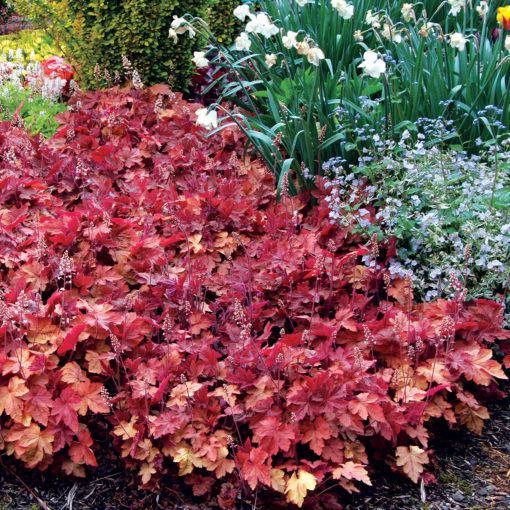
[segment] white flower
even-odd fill
[[[450,44],[453,48],[457,48],[461,52],[465,50],[465,46],[467,41],[464,37],[462,33],[455,33],[450,35]]]
[[[382,29],[381,35],[387,39],[388,40],[396,43],[400,43],[402,39],[400,34],[395,32],[394,28],[389,26],[386,22],[383,26],[383,31]]]
[[[251,45],[251,40],[249,36],[246,32],[242,32],[235,40],[235,46],[237,51],[249,50]]]
[[[379,17],[377,14],[373,15],[372,10],[368,10],[366,14],[365,20],[367,24],[369,24],[374,28],[380,28],[380,24]]]
[[[268,68],[270,68],[276,64],[277,60],[277,55],[275,54],[269,54],[265,56],[265,62]]]
[[[412,19],[414,20],[416,19],[414,9],[413,10],[414,5],[410,3],[404,3],[401,10],[402,15],[405,21],[408,22]]]
[[[507,35],[505,39],[505,49],[510,52],[510,35]]]
[[[252,32],[263,35],[264,37],[269,38],[275,35],[279,32],[278,28],[271,22],[267,14],[263,13],[258,13],[255,18],[251,19],[247,24],[245,28],[246,32]]]
[[[302,7],[308,3],[308,0],[296,0],[296,3],[301,7]]]
[[[480,17],[485,18],[486,15],[488,11],[488,6],[487,2],[482,0],[478,6],[476,7],[476,11],[477,11]]]
[[[374,78],[379,78],[381,74],[386,73],[386,65],[383,59],[378,57],[377,53],[373,51],[369,50],[364,53],[363,58],[364,58],[363,62],[358,65],[358,67],[363,68],[368,75]]]
[[[216,128],[218,124],[217,117],[217,113],[215,110],[211,110],[209,113],[207,108],[201,108],[197,109],[195,113],[197,116],[196,124],[203,127],[207,129]]]
[[[169,38],[173,39],[173,42],[176,43],[178,42],[178,37],[176,31],[172,28],[170,28],[169,31]]]
[[[203,68],[208,66],[209,65],[209,61],[205,56],[205,52],[201,51],[194,51],[194,56],[192,60],[198,69],[199,68]]]
[[[285,48],[289,49],[293,47],[296,48],[297,44],[297,39],[296,41],[297,33],[298,32],[288,31],[287,34],[282,37],[282,41]]]
[[[354,6],[351,4],[347,4],[346,0],[331,0],[331,4],[333,8],[335,8],[340,16],[344,19],[348,19],[352,18],[354,11]]]
[[[297,53],[300,55],[307,55],[310,50],[310,46],[306,40],[299,42],[296,45]]]
[[[354,34],[354,38],[356,41],[360,41],[360,42],[364,40],[361,30],[356,30]]]
[[[321,60],[325,58],[325,56],[322,50],[318,47],[311,47],[306,54],[306,55],[308,62],[316,66],[318,66]]]
[[[449,5],[450,3],[451,8],[449,12],[449,14],[451,14],[455,16],[461,11],[464,6],[465,0],[448,0]]]
[[[192,27],[184,18],[173,15],[173,20],[171,24],[171,29],[173,29],[177,35],[184,34],[182,33],[188,32],[190,38],[193,38],[196,34],[195,30]],[[169,33],[170,38],[171,37]]]
[[[245,22],[246,16],[253,20],[254,16],[251,12],[249,5],[245,4],[242,4],[235,8],[233,12],[234,16],[238,18],[241,22]]]

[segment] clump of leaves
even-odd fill
[[[459,287],[453,300],[414,305],[411,282],[389,283],[383,270],[361,264],[360,258],[368,252],[383,266],[389,253],[383,245],[361,247],[350,229],[331,225],[322,180],[315,194],[320,206],[307,211],[305,198],[284,196],[276,203],[274,178],[254,159],[241,160],[245,140],[231,128],[209,137],[196,123],[197,105],[187,103],[163,85],[144,90],[75,94],[55,136],[45,143],[6,123],[1,123],[0,244],[0,448],[29,466],[44,469],[51,465],[77,477],[97,464],[95,436],[109,430],[114,447],[126,464],[138,473],[143,487],[156,490],[163,475],[181,474],[197,496],[226,509],[235,498],[283,500],[301,506],[306,501],[319,506],[326,488],[337,485],[352,493],[360,482],[370,484],[371,460],[374,453],[415,480],[428,479],[430,424],[439,419],[480,433],[488,412],[477,397],[478,389],[506,376],[487,346],[510,333],[501,329],[501,305],[487,300],[464,301],[465,291]]]

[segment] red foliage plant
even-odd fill
[[[506,377],[488,345],[510,334],[501,329],[502,307],[486,300],[465,303],[460,288],[454,300],[414,306],[411,282],[390,282],[381,270],[361,264],[361,255],[369,252],[349,230],[328,224],[328,210],[319,181],[317,207],[309,211],[303,199],[285,196],[276,204],[273,179],[255,159],[241,160],[245,140],[233,129],[209,137],[196,123],[195,106],[161,85],[147,90],[108,91],[74,95],[56,136],[46,143],[5,122],[0,124],[0,448],[31,468],[60,470],[83,477],[87,466],[97,466],[98,443],[108,430],[111,445],[130,468],[136,469],[144,488],[157,489],[162,478],[178,471],[198,496],[214,496],[216,504],[227,509],[235,497],[270,496],[301,506],[306,498],[316,505],[333,484],[355,492],[359,482],[371,484],[369,459],[375,454],[414,480],[428,479],[430,424],[439,419],[480,433],[488,411],[477,399],[477,388]]]

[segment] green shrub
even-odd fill
[[[242,25],[240,21],[233,14],[234,9],[243,3],[242,0],[214,0],[208,12],[208,21],[211,31],[216,37],[219,43],[226,45],[230,45],[233,41],[234,37],[239,33]]]
[[[94,71],[98,62],[104,75],[104,68],[108,69],[112,77],[117,70],[122,77],[122,55],[126,56],[139,73],[145,85],[166,82],[172,75],[175,89],[184,90],[194,69],[191,59],[195,51],[201,43],[198,37],[180,37],[177,45],[169,36],[169,30],[174,17],[179,17],[186,13],[201,17],[205,15],[209,0],[122,0],[107,0],[100,2],[90,2],[86,0],[59,0],[50,3],[45,0],[18,0],[16,4],[19,10],[42,24],[45,28],[66,51],[66,57],[74,59],[77,70],[77,78],[83,88],[95,88],[98,84]],[[108,85],[102,78],[98,85]]]

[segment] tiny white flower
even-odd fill
[[[339,15],[344,19],[349,19],[353,17],[354,10],[354,6],[351,4],[347,4],[346,0],[331,0],[332,7],[336,9]]]
[[[467,42],[462,33],[455,33],[450,35],[450,44],[453,48],[457,48],[461,52],[465,50],[465,46]]]
[[[265,62],[268,68],[270,68],[276,64],[277,60],[277,55],[275,54],[269,54],[265,56]]]
[[[358,67],[363,68],[368,75],[374,78],[379,78],[381,74],[386,73],[386,65],[383,59],[378,57],[377,53],[373,51],[369,50],[364,53],[363,58],[364,58],[363,62],[358,65]]]
[[[306,54],[306,55],[308,62],[316,66],[318,66],[321,60],[325,58],[325,56],[322,50],[318,47],[311,47]]]
[[[235,40],[235,46],[237,51],[249,50],[251,46],[251,40],[249,36],[246,32],[242,32]]]
[[[201,51],[194,51],[194,56],[192,60],[198,69],[199,68],[203,68],[208,66],[209,65],[209,61],[205,56],[205,52]]]
[[[203,127],[207,129],[216,128],[218,124],[217,116],[217,112],[215,110],[211,110],[209,113],[207,108],[201,108],[197,109],[195,113],[197,116],[196,124]]]
[[[233,15],[238,18],[241,22],[245,21],[246,17],[253,19],[254,15],[251,13],[249,5],[245,4],[242,4],[235,8],[233,12]]]
[[[509,53],[510,51],[510,35],[506,35],[505,40],[505,48]]]

